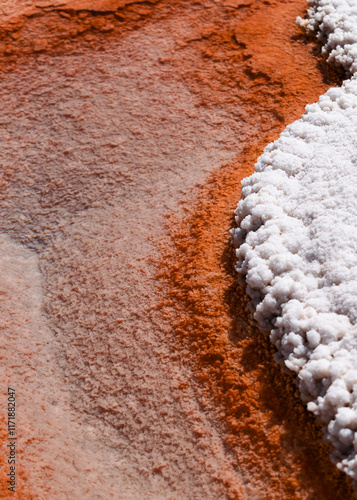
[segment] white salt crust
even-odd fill
[[[162,298],[157,279],[158,241],[165,236],[165,213],[176,209],[183,200],[188,200],[195,185],[204,181],[210,171],[231,160],[240,146],[241,123],[220,105],[206,109],[198,105],[200,98],[190,92],[177,77],[176,66],[159,62],[175,56],[176,39],[184,39],[192,30],[186,17],[173,17],[154,25],[150,23],[125,37],[109,41],[104,52],[84,47],[56,54],[42,53],[0,76],[0,378],[3,382],[0,415],[5,420],[7,382],[17,389],[20,474],[16,485],[23,497],[39,500],[87,499],[94,500],[166,500],[223,498],[240,490],[244,480],[225,444],[214,412],[199,403],[184,355],[171,349],[172,319],[167,308],[157,307]],[[256,491],[255,472],[244,477],[247,492]]]
[[[286,128],[278,140],[267,146],[255,167],[255,173],[243,181],[242,196],[236,211],[237,228],[231,231],[238,259],[236,268],[241,277],[245,276],[256,319],[263,328],[271,331],[270,338],[278,349],[276,360],[296,374],[302,399],[310,410],[326,425],[326,434],[334,449],[332,458],[340,469],[356,480],[357,476],[357,139],[357,48],[357,1],[326,1],[312,2],[309,21],[298,21],[311,29],[317,29],[319,38],[325,41],[324,52],[330,51],[329,59],[340,64],[353,75],[341,88],[332,88],[320,98],[318,104],[308,105],[302,118]]]
[[[324,43],[322,50],[323,55],[328,55],[328,61],[336,63],[342,66],[353,75],[357,70],[357,0],[307,0],[312,5],[308,10],[308,19],[302,19],[298,17],[297,22],[309,32],[317,31],[317,38]]]

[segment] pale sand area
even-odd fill
[[[105,53],[86,51],[60,56],[42,55],[0,79],[0,161],[4,184],[0,215],[1,244],[3,290],[6,294],[5,310],[16,317],[5,324],[5,337],[11,343],[1,361],[10,383],[16,386],[19,408],[18,426],[20,463],[28,478],[22,487],[39,498],[224,498],[227,480],[239,492],[241,480],[215,426],[200,407],[190,385],[190,371],[171,353],[166,337],[172,335],[170,324],[155,308],[158,300],[155,268],[150,261],[156,254],[155,241],[163,235],[164,213],[173,209],[206,174],[232,158],[228,142],[239,148],[237,124],[219,108],[209,110],[197,107],[198,100],[176,79],[173,70],[164,71],[159,59],[169,56],[175,48],[172,33],[185,27],[168,23],[130,35],[124,41],[110,44]]]

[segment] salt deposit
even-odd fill
[[[3,0],[0,10],[0,107],[1,113],[0,142],[0,273],[2,374],[16,388],[19,472],[16,498],[160,499],[315,498],[352,500],[349,480],[331,464],[312,418],[299,403],[290,382],[270,360],[270,350],[246,311],[246,297],[233,283],[227,233],[239,180],[250,173],[257,151],[273,137],[301,115],[306,102],[314,102],[326,89],[309,44],[293,36],[296,14],[305,12],[305,0],[275,0],[243,6],[238,1],[135,1],[132,6],[114,14],[104,6],[132,3],[121,0],[89,0],[93,8],[78,12],[87,0]],[[3,452],[0,456],[0,498],[8,498],[5,412],[0,417]],[[166,237],[168,223],[175,236],[174,242]],[[167,219],[165,212],[173,210],[175,214]]]
[[[308,11],[308,19],[302,19],[298,17],[297,22],[309,32],[317,31],[317,38],[324,43],[322,50],[323,55],[328,55],[328,61],[337,63],[341,65],[352,74],[356,72],[357,68],[357,4],[355,0],[308,0],[312,7]]]
[[[308,20],[298,20],[310,30],[317,29],[319,38],[324,42],[323,53],[329,53],[329,60],[341,65],[352,74],[341,88],[332,88],[320,98],[318,104],[308,105],[302,118],[289,126],[274,143],[268,145],[256,165],[254,174],[243,181],[242,198],[236,211],[237,229],[232,230],[233,241],[237,249],[237,272],[246,277],[248,293],[251,297],[256,319],[263,328],[271,331],[270,336],[277,349],[276,360],[296,374],[302,399],[326,426],[326,436],[334,446],[333,461],[350,476],[357,480],[357,202],[357,1],[331,1],[313,1]]]

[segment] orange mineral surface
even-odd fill
[[[252,320],[245,291],[237,285],[229,234],[242,178],[252,173],[255,161],[265,146],[331,86],[339,84],[343,76],[322,62],[317,44],[300,33],[294,19],[306,11],[305,1],[219,0],[174,1],[74,0],[5,0],[0,7],[0,164],[1,178],[0,221],[1,370],[3,382],[1,413],[0,497],[24,499],[243,499],[354,499],[350,481],[329,461],[329,449],[323,442],[321,429],[300,401],[292,378],[273,363],[273,348]],[[16,387],[17,415],[17,493],[7,492],[6,398],[7,384]]]

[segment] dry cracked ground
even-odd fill
[[[352,487],[330,462],[320,429],[300,402],[292,379],[272,363],[273,349],[251,319],[244,290],[236,285],[229,234],[242,178],[251,173],[260,151],[329,87],[338,84],[343,76],[336,73],[319,57],[319,47],[298,30],[294,20],[307,9],[304,0],[143,0],[4,0],[0,7],[0,245],[1,469],[0,497],[22,499],[278,499],[353,499]],[[16,494],[8,492],[6,397],[8,385],[16,389],[17,466]]]

